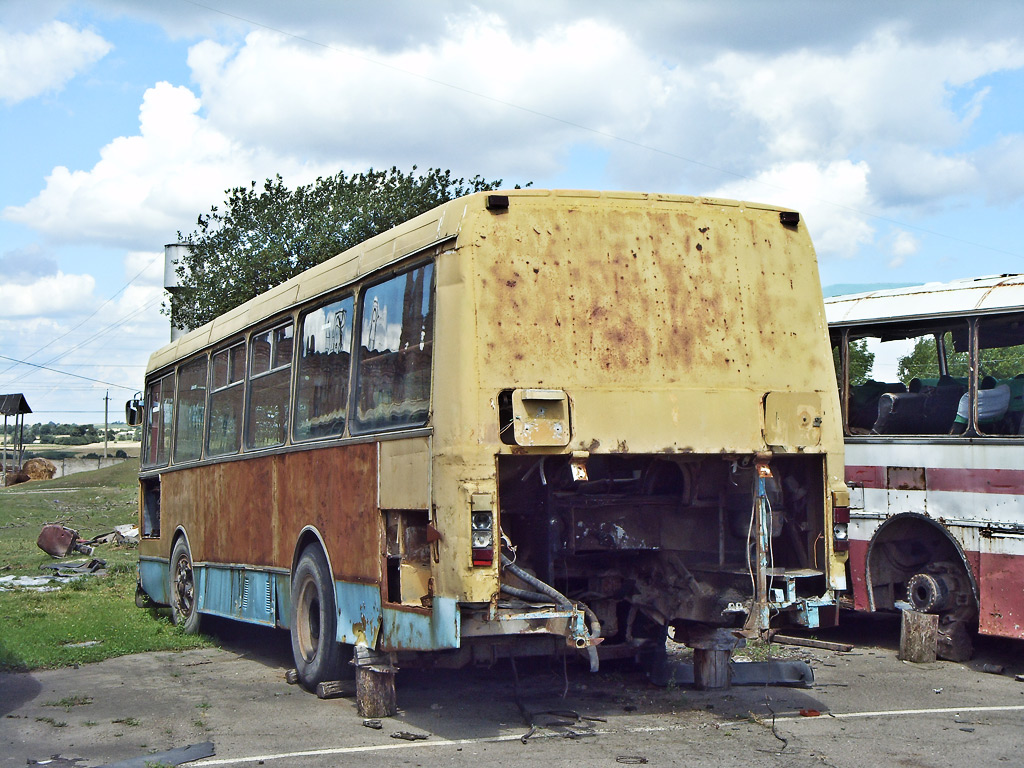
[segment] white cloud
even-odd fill
[[[516,38],[498,16],[473,12],[451,20],[446,35],[399,50],[386,52],[340,44],[313,46],[264,31],[252,32],[238,48],[207,41],[193,47],[188,58],[211,125],[249,145],[272,147],[279,155],[297,154],[335,162],[353,170],[373,166],[433,164],[478,173],[497,166],[504,173],[550,173],[571,142],[598,138],[577,126],[632,135],[650,121],[659,98],[658,66],[644,55],[621,29],[586,19],[548,29],[530,39]]]
[[[909,41],[886,29],[847,51],[835,52],[800,49],[770,57],[741,52],[725,53],[709,65],[709,88],[715,99],[760,122],[766,148],[777,159],[803,158],[813,154],[836,157],[886,144],[950,145],[959,141],[977,115],[985,90],[978,89],[959,112],[950,105],[956,89],[971,88],[974,81],[985,74],[1024,67],[1024,50],[1004,40],[980,46],[962,39],[928,44]]]
[[[62,21],[52,21],[30,32],[13,32],[0,28],[0,100],[12,104],[61,88],[72,78],[105,56],[113,46],[93,31],[79,30]]]
[[[714,196],[754,201],[763,201],[799,210],[811,234],[819,256],[854,257],[861,246],[872,241],[874,229],[868,222],[872,206],[868,186],[868,168],[866,164],[841,160],[822,166],[811,163],[780,164],[750,179],[727,184],[707,193]]]
[[[192,228],[197,215],[222,200],[224,189],[281,173],[290,187],[339,170],[433,165],[511,182],[544,182],[559,175],[575,147],[583,145],[609,153],[602,186],[695,194],[706,190],[792,205],[804,211],[821,253],[850,256],[874,235],[866,213],[885,203],[932,208],[971,185],[1010,181],[994,162],[978,172],[979,156],[960,149],[991,93],[977,78],[1024,65],[1024,48],[1007,41],[911,38],[894,25],[863,34],[848,45],[790,48],[778,54],[754,43],[708,56],[706,47],[650,50],[644,45],[653,31],[626,27],[600,2],[589,17],[553,12],[546,26],[456,3],[443,6],[439,35],[402,37],[384,47],[346,42],[334,23],[312,36],[319,46],[261,28],[234,45],[206,40],[193,45],[188,56],[196,89],[159,83],[144,94],[138,134],[111,140],[92,169],[54,168],[40,193],[24,205],[8,207],[2,215],[63,242],[82,241],[149,250]],[[732,175],[773,185],[726,181]]]
[[[977,191],[981,180],[972,159],[962,156],[949,156],[938,153],[921,146],[899,144],[879,150],[873,159],[871,179],[872,190],[881,204],[901,206],[912,205],[929,205],[939,200],[961,196]]]
[[[91,305],[94,301],[93,292],[96,280],[89,274],[71,275],[59,271],[55,274],[46,276],[27,284],[0,283],[0,317],[19,317],[52,316],[80,312],[83,307]]]
[[[905,265],[909,257],[917,253],[920,248],[920,242],[919,238],[908,232],[903,230],[897,230],[889,237],[889,249],[892,255],[888,265],[891,269],[896,269]]]
[[[194,225],[197,215],[222,199],[224,189],[273,172],[287,172],[301,166],[279,160],[259,148],[249,149],[214,129],[199,115],[200,101],[188,88],[161,83],[146,91],[140,111],[140,134],[115,139],[101,150],[101,159],[90,171],[72,170],[59,165],[46,179],[46,186],[35,198],[24,205],[5,208],[3,217],[29,226],[58,241],[90,242],[131,247],[151,246],[173,240],[179,228],[187,231]]]

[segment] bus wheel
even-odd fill
[[[185,538],[179,538],[172,549],[169,576],[169,586],[170,604],[173,623],[181,627],[186,634],[196,634],[199,630],[201,617],[196,605],[195,579],[192,558]]]
[[[337,639],[337,615],[333,583],[326,557],[316,545],[308,547],[303,551],[293,576],[291,592],[291,637],[293,654],[300,683],[308,690],[314,690],[319,683],[338,680],[340,668],[341,649]]]

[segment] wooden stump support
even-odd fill
[[[354,653],[356,702],[359,715],[365,718],[377,718],[394,716],[397,711],[397,704],[395,684],[395,676],[397,669],[392,663],[390,654],[378,652],[366,647],[357,646]]]
[[[902,614],[899,659],[916,663],[934,662],[937,657],[938,627],[938,615],[909,610],[904,610]]]
[[[694,649],[694,686],[702,690],[718,690],[730,688],[731,670],[730,665],[732,653],[735,648],[745,646],[745,638],[736,635],[732,629],[694,626],[688,629],[685,641],[687,645]]]

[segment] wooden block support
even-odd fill
[[[396,668],[392,665],[390,656],[364,647],[356,646],[354,655],[355,675],[355,692],[358,714],[365,718],[378,718],[394,716],[397,711],[397,702],[395,684]]]
[[[902,615],[899,659],[916,663],[934,662],[937,656],[938,624],[938,615],[909,610],[904,610]]]
[[[356,699],[358,712],[361,717],[368,718],[392,717],[397,711],[397,705],[395,685],[395,674],[391,672],[380,672],[367,668],[356,668]]]
[[[695,687],[701,690],[710,690],[725,689],[730,687],[730,672],[729,663],[732,654],[732,650],[715,650],[694,648],[694,681]]]

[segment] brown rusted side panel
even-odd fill
[[[980,633],[1013,638],[1024,639],[1024,612],[1021,608],[1022,602],[1022,585],[1024,581],[1024,559],[1018,555],[983,553],[980,556],[980,594],[979,625]]]
[[[369,443],[268,456],[170,472],[162,475],[163,530],[169,533],[181,525],[188,535],[194,561],[203,562],[233,563],[290,569],[295,546],[303,527],[314,526],[325,542],[336,579],[375,583],[381,582],[381,520],[376,508],[376,444]],[[164,540],[169,549],[170,536]]]

